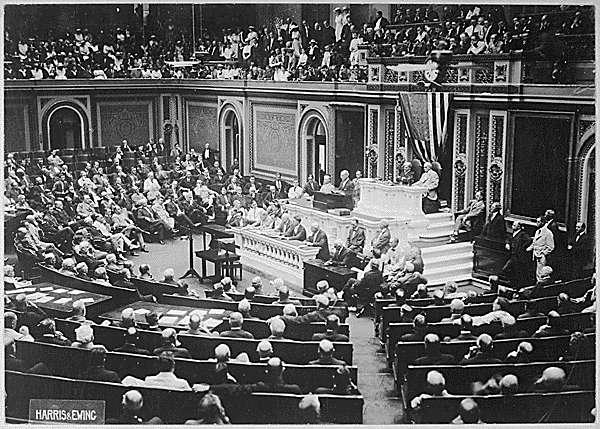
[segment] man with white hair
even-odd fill
[[[338,238],[334,242],[334,252],[331,257],[326,263],[327,265],[331,265],[348,267],[352,267],[352,253],[344,245],[344,241]]]
[[[133,309],[129,307],[122,310],[121,316],[121,320],[119,321],[115,321],[113,324],[116,326],[127,329],[130,327],[138,327],[134,318],[135,314]]]
[[[62,267],[59,271],[61,274],[70,276],[74,277],[78,274],[75,268],[75,260],[72,258],[65,258],[62,263]]]
[[[302,398],[299,404],[299,408],[301,412],[303,423],[308,424],[321,424],[320,415],[320,407],[321,407],[318,395],[310,394]]]
[[[326,233],[320,229],[319,223],[315,222],[311,226],[311,234],[304,243],[307,245],[320,248],[316,258],[321,260],[326,261],[330,259],[328,240]]]
[[[332,179],[330,174],[325,174],[323,180],[323,184],[320,188],[320,192],[328,194],[332,194],[335,189],[332,183]]]
[[[391,234],[389,228],[389,223],[386,219],[382,219],[379,224],[379,231],[375,235],[371,242],[372,250],[374,257],[377,252],[378,256],[379,257],[387,252],[390,247]]]
[[[95,344],[93,343],[94,337],[94,332],[92,327],[89,324],[85,323],[79,327],[75,329],[75,333],[76,341],[71,344],[71,347],[76,348],[90,350],[94,348]]]
[[[134,425],[139,424],[158,425],[162,425],[163,421],[158,417],[153,417],[149,420],[145,421],[140,417],[138,415],[144,404],[143,397],[139,391],[135,390],[130,390],[123,395],[121,404],[122,406],[122,414],[119,418],[106,420],[106,424]]]
[[[180,282],[174,279],[174,275],[175,275],[174,271],[172,268],[168,268],[164,270],[163,275],[162,283],[170,284],[179,287],[181,286]]]
[[[269,329],[270,327],[271,334],[268,338],[268,340],[284,340],[284,334],[286,326],[284,321],[280,318],[276,317],[271,320],[269,324]]]
[[[354,188],[354,184],[352,180],[350,180],[349,175],[349,171],[347,170],[342,170],[340,173],[340,178],[341,180],[339,185],[337,189],[337,191],[342,193],[345,195],[353,195]]]
[[[427,191],[423,198],[423,210],[426,214],[431,213],[439,212],[439,204],[437,191],[439,184],[439,175],[432,168],[432,164],[429,162],[425,162],[423,166],[424,171],[420,179],[412,185],[426,187]]]
[[[436,371],[431,371],[427,374],[426,383],[426,391],[412,399],[410,403],[410,408],[416,411],[420,411],[420,407],[423,399],[434,397],[449,396],[451,395],[446,391],[445,386],[445,378],[440,372]]]
[[[94,323],[86,320],[86,310],[85,303],[80,300],[78,300],[73,303],[72,308],[72,315],[65,320],[73,321],[81,323],[85,322],[90,323]]]

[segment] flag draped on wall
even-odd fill
[[[434,162],[441,158],[444,151],[448,132],[448,123],[449,107],[451,100],[452,93],[429,92],[425,93],[401,93],[400,98],[403,122],[407,133],[410,146],[417,158],[423,162]]]

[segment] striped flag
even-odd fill
[[[407,133],[410,146],[417,158],[423,162],[435,162],[442,156],[447,139],[449,106],[451,101],[452,93],[432,92],[425,93],[401,93],[400,98],[403,122]]]

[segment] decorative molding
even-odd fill
[[[111,102],[102,101],[97,103],[97,117],[98,141],[104,146],[111,146],[117,144],[124,139],[128,139],[132,145],[136,145],[145,144],[148,140],[154,136],[154,125],[152,103],[151,101]],[[147,135],[132,136],[131,133],[143,131],[146,128]],[[108,137],[114,141],[102,141]],[[104,124],[103,118],[109,122]],[[105,135],[103,140],[103,129]]]
[[[395,144],[394,140],[395,132],[395,111],[390,109],[391,110],[385,110],[385,117],[384,126],[385,130],[384,153],[385,157],[384,180],[393,180],[394,172],[394,164],[395,160],[394,155]]]
[[[477,114],[475,122],[475,144],[474,177],[473,192],[476,190],[485,190],[487,186],[487,170],[488,148],[489,116],[486,114]]]
[[[502,194],[504,179],[505,166],[504,161],[504,144],[505,134],[504,130],[506,121],[504,115],[498,115],[490,112],[491,121],[490,125],[489,150],[488,178],[487,197],[488,205],[494,202],[503,202]]]
[[[452,207],[454,211],[462,210],[465,203],[465,195],[468,166],[467,147],[468,112],[455,112],[455,123],[454,140],[457,143],[454,145],[453,166],[453,202]]]
[[[376,108],[369,108],[368,133],[368,138],[366,142],[365,159],[365,164],[367,167],[366,177],[371,177],[369,178],[377,177],[378,146],[378,135],[379,113]]]

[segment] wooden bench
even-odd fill
[[[87,350],[35,342],[17,341],[17,356],[31,366],[43,362],[55,376],[75,378],[82,378],[86,370],[89,360],[89,351]],[[337,370],[336,366],[314,365],[298,365],[286,363],[284,377],[286,383],[299,385],[304,392],[312,392],[319,387],[332,387],[334,374]],[[157,374],[157,357],[117,352],[107,352],[105,367],[118,373],[122,379],[127,375],[143,379],[149,375]],[[213,384],[214,378],[215,361],[205,360],[196,360],[176,358],[176,365],[175,374],[180,378],[186,379],[191,385],[195,383],[204,383]],[[238,383],[245,384],[257,383],[265,380],[266,363],[245,363],[232,361],[228,363],[229,373],[235,377]],[[357,384],[357,367],[349,366],[352,381]]]
[[[474,397],[480,408],[482,421],[490,423],[574,423],[589,422],[591,408],[595,408],[595,391],[578,391],[540,394],[536,393],[519,394],[511,396],[495,395]],[[448,397],[435,397],[424,399],[421,404],[421,410],[417,413],[408,409],[408,420],[418,423],[450,423],[459,413],[459,404],[466,396],[450,396]]]
[[[583,390],[593,390],[595,386],[595,360],[581,360],[568,362],[538,362],[518,364],[494,364],[417,366],[409,365],[407,369],[403,395],[407,403],[413,398],[425,391],[427,374],[434,370],[443,374],[446,382],[446,389],[450,394],[465,395],[472,395],[471,382],[480,381],[484,383],[496,374],[504,375],[511,374],[517,376],[519,383],[519,393],[526,393],[529,388],[541,375],[546,368],[553,366],[562,368],[568,376],[568,385],[577,385]]]
[[[6,407],[6,416],[27,420],[30,399],[59,399],[102,400],[106,401],[106,418],[118,418],[121,413],[121,402],[123,394],[132,388],[118,384],[102,382],[76,380],[67,378],[27,374],[6,370],[5,383],[7,396]],[[302,395],[271,393],[254,393],[250,395],[222,396],[222,402],[228,416],[233,424],[299,424],[304,422],[298,407]],[[166,424],[180,424],[189,419],[198,418],[197,406],[200,396],[192,392],[173,391],[165,389],[135,387],[144,396],[144,406],[139,414],[144,420],[158,415]],[[363,396],[319,395],[321,406],[321,418],[323,422],[346,424],[362,424]]]
[[[136,286],[139,292],[143,295],[153,295],[157,300],[157,302],[161,302],[162,296],[166,294],[174,294],[178,290],[177,286],[170,284],[163,283],[155,281],[150,281],[136,277],[132,277],[130,281]]]

